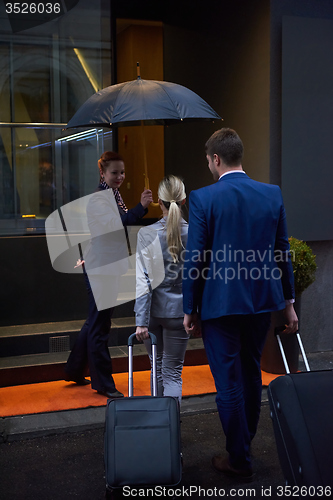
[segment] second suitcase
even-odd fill
[[[287,485],[294,486],[318,487],[333,486],[333,401],[332,397],[333,391],[333,370],[325,371],[309,371],[281,376],[272,381],[268,387],[268,395],[275,438],[280,463]],[[309,368],[299,334],[297,334],[301,349],[307,369]],[[289,371],[286,364],[287,373]],[[282,349],[282,357],[284,353]]]
[[[105,445],[104,456],[107,488],[114,488],[137,485],[148,486],[156,485],[173,486],[180,482],[182,473],[181,458],[179,405],[175,398],[150,396],[132,397],[133,391],[132,380],[133,374],[132,352],[134,334],[129,337],[129,397],[107,401],[105,429]],[[156,337],[150,333],[152,343],[154,391],[156,395]]]

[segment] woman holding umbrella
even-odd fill
[[[188,225],[181,215],[181,206],[186,202],[185,184],[177,177],[169,175],[160,182],[158,190],[158,200],[163,216],[158,222],[140,229],[138,233],[136,277],[137,282],[135,310],[136,316],[136,336],[138,340],[144,341],[149,355],[151,350],[148,331],[156,335],[157,341],[157,369],[158,395],[176,397],[181,404],[182,392],[182,381],[181,377],[186,349],[188,340],[188,336],[183,326],[182,279],[182,272],[188,229]],[[164,264],[164,274],[161,278],[161,263]]]
[[[100,183],[97,190],[93,195],[87,206],[87,217],[92,239],[85,254],[85,259],[77,264],[83,264],[89,300],[89,315],[81,330],[66,364],[66,380],[75,382],[79,385],[84,385],[90,382],[83,377],[88,364],[92,388],[109,398],[123,397],[122,393],[117,390],[112,375],[112,363],[108,348],[108,341],[111,324],[111,319],[114,308],[113,304],[118,292],[119,275],[127,271],[118,262],[124,255],[124,249],[127,250],[123,227],[135,223],[147,213],[147,209],[152,200],[152,192],[146,189],[142,192],[140,201],[132,210],[127,208],[120,194],[119,189],[125,178],[125,167],[123,158],[115,152],[109,151],[103,153],[98,163],[100,174]]]

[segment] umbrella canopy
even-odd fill
[[[88,126],[99,127],[107,126],[111,127],[118,126],[141,125],[167,125],[181,121],[210,120],[221,120],[220,116],[199,96],[184,86],[168,82],[160,81],[144,80],[140,76],[135,80],[114,85],[99,91],[88,99],[79,109],[68,123],[66,128],[71,128]]]

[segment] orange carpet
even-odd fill
[[[51,382],[17,386],[0,388],[0,413],[1,417],[32,414],[89,407],[104,406],[106,402],[106,398],[91,389],[90,385],[78,386],[73,383],[62,381]],[[183,395],[188,396],[212,393],[216,392],[214,382],[208,364],[198,366],[184,366],[183,371]],[[150,371],[142,371],[134,373],[134,395],[150,395]],[[113,374],[117,388],[126,395],[128,394],[128,373]],[[274,375],[263,373],[263,385],[268,385],[271,380],[280,375]]]
[[[2,417],[9,416],[40,413],[98,406],[104,406],[107,400],[104,396],[100,395],[95,391],[91,389],[90,385],[82,386],[78,386],[74,383],[62,381],[51,382],[17,386],[0,388],[0,414]],[[199,366],[185,366],[183,369],[183,396],[217,392],[208,366],[203,365]],[[138,396],[150,394],[150,371],[134,372],[134,395]],[[128,392],[128,373],[113,374],[117,388],[127,396]]]
[[[273,374],[262,371],[262,382],[263,386],[268,386],[270,382],[277,378],[278,377],[282,375],[280,374]]]

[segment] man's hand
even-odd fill
[[[296,333],[298,330],[298,318],[294,309],[294,308],[293,304],[287,304],[284,310],[284,315],[287,321],[286,327],[283,333],[289,334],[290,333]]]
[[[149,338],[148,329],[147,327],[142,327],[138,326],[137,328],[136,326],[136,336],[137,340],[141,341],[145,340]]]
[[[201,337],[201,327],[200,320],[197,314],[193,314],[189,315],[190,314],[185,314],[184,316],[184,320],[183,324],[186,332],[189,336],[191,335],[196,338]]]

